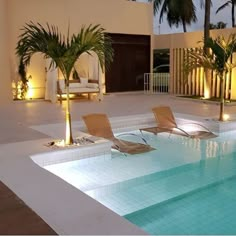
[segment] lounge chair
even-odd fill
[[[171,109],[167,106],[158,106],[160,107],[155,107],[152,109],[157,125],[156,127],[146,128],[140,129],[141,133],[144,131],[150,132],[155,134],[163,132],[168,132],[172,134],[176,134],[192,138],[206,139],[213,138],[218,137],[207,128],[197,123],[184,124],[202,128],[200,130],[196,130],[188,131],[182,128],[178,127]]]
[[[131,154],[135,154],[147,152],[154,150],[151,146],[146,143],[145,139],[137,135],[131,133],[124,135],[134,135],[140,138],[144,143],[137,143],[116,138],[113,133],[109,120],[106,114],[92,113],[94,114],[89,114],[82,117],[84,121],[88,131],[91,135],[104,138],[109,140],[113,142],[112,148],[113,148],[123,153]]]

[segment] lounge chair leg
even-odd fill
[[[146,145],[147,143],[147,142],[143,133],[142,130],[139,130],[141,134],[142,138],[141,136],[142,140],[145,140]]]
[[[126,133],[118,135],[117,136],[117,137],[127,135],[125,136],[129,135],[137,137],[142,139],[142,141],[146,144],[148,144],[145,138],[144,137],[140,137],[139,135],[131,133]]]
[[[139,130],[143,138],[143,135],[144,137],[142,130]]]

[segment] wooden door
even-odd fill
[[[143,76],[145,72],[150,72],[150,36],[136,35],[110,34],[109,34],[113,41],[112,45],[114,50],[114,59],[109,69],[106,73],[106,92],[117,92],[132,91],[143,90],[144,81]]]

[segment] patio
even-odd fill
[[[219,105],[215,103],[211,104],[185,99],[180,99],[174,96],[165,94],[155,95],[151,95],[143,94],[143,92],[136,92],[132,93],[116,93],[104,96],[104,101],[100,102],[94,102],[86,100],[71,100],[71,109],[72,121],[77,121],[81,120],[81,116],[88,113],[97,112],[101,112],[106,113],[109,117],[131,115],[147,113],[151,113],[151,107],[159,105],[167,105],[171,107],[174,112],[206,117],[218,118],[219,112]],[[0,140],[1,144],[45,138],[45,135],[36,132],[28,127],[34,125],[60,123],[65,121],[65,102],[64,100],[62,106],[58,103],[54,104],[43,100],[29,100],[27,101],[16,101],[8,105],[2,105],[0,116],[2,123],[0,127],[0,132],[5,135],[1,135]],[[230,114],[236,114],[236,106],[225,106],[225,113]]]
[[[30,160],[29,156],[35,153],[42,152],[46,152],[48,148],[42,145],[53,138],[30,128],[30,126],[44,125],[49,124],[64,123],[65,111],[65,101],[62,105],[39,100],[21,101],[12,103],[8,105],[3,105],[0,115],[1,123],[0,130],[1,134],[0,141],[0,180],[10,188],[14,192],[46,222],[57,234],[146,234],[142,230],[129,223],[125,220],[96,202],[86,196],[82,193],[46,171],[38,166]],[[76,122],[81,120],[82,115],[94,112],[106,113],[110,117],[144,114],[151,113],[151,108],[158,105],[167,105],[171,107],[174,112],[211,118],[218,118],[219,110],[219,105],[193,101],[184,99],[178,99],[174,96],[164,94],[158,95],[147,95],[140,92],[124,93],[120,94],[116,93],[104,96],[104,101],[100,102],[94,102],[86,100],[75,100],[71,101],[71,107],[72,121]],[[228,114],[233,115],[236,113],[236,106],[226,106],[224,111]],[[73,202],[79,203],[73,206]]]

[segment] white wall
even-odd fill
[[[153,30],[152,17],[152,4],[133,2],[122,0],[50,0],[1,0],[1,10],[1,19],[7,11],[8,17],[8,22],[1,20],[1,29],[7,26],[9,32],[9,36],[6,40],[2,37],[6,37],[1,35],[0,47],[5,47],[4,40],[9,41],[9,54],[3,57],[3,54],[0,55],[2,61],[8,58],[13,71],[18,63],[15,54],[15,49],[19,34],[22,32],[20,30],[28,21],[39,22],[44,25],[47,23],[57,25],[62,33],[67,33],[68,25],[70,25],[70,33],[78,32],[82,25],[97,24],[101,24],[107,32],[114,33],[134,34],[143,35],[152,35]],[[31,85],[36,88],[43,88],[45,85],[45,60],[43,60],[41,56],[35,55],[28,70],[28,75],[32,75]],[[10,87],[5,81],[15,79],[8,75],[4,80],[5,87]],[[37,89],[39,97],[43,95],[44,91],[43,89],[39,90]],[[7,1],[8,8],[6,8],[5,3]]]
[[[6,10],[7,4],[7,0],[0,0],[0,51],[0,82],[1,80],[0,87],[0,105],[1,105],[12,100],[11,88],[10,75],[10,66],[8,58],[9,58],[8,52],[8,26]]]
[[[199,47],[203,45],[198,42],[203,40],[203,31],[195,31],[197,32],[178,33],[172,34],[154,35],[154,49],[173,48],[184,48]],[[215,37],[218,35],[222,35],[226,38],[232,33],[236,33],[235,28],[226,28],[228,29],[212,30],[210,32],[211,37]]]

